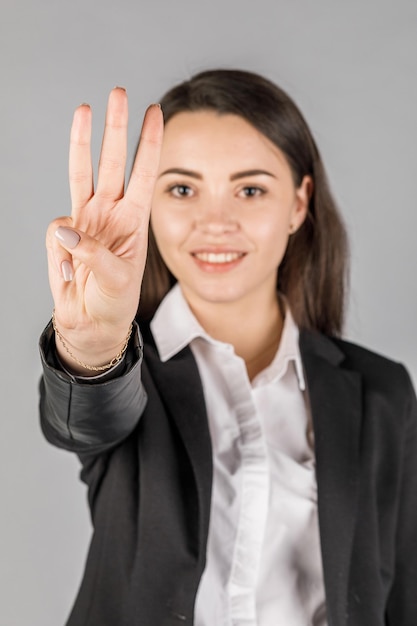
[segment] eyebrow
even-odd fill
[[[230,179],[232,181],[242,178],[262,175],[266,175],[275,178],[275,175],[265,170],[255,169],[251,169],[253,170],[248,170],[236,173],[231,176]]]
[[[165,175],[172,174],[182,175],[202,180],[202,176],[198,173],[191,170],[184,169],[180,168],[170,168],[161,173],[159,177],[161,177]]]
[[[257,169],[253,169],[234,173],[230,177],[231,181],[237,180],[242,178],[255,176],[264,175],[276,178],[274,174],[265,170]],[[200,180],[202,180],[202,175],[197,172],[191,170],[180,168],[170,168],[161,173],[160,177],[165,176],[163,175],[173,174],[186,176]]]

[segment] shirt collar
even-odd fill
[[[209,336],[198,322],[188,305],[182,293],[179,283],[176,283],[161,302],[151,323],[151,328],[161,361],[167,361],[197,338],[202,338],[214,345],[225,345]],[[253,380],[254,386],[282,377],[293,361],[300,389],[305,390],[305,382],[299,344],[299,331],[292,317],[288,304],[285,303],[286,311],[284,325],[278,350],[271,364]]]
[[[176,283],[164,298],[158,308],[150,325],[155,341],[161,361],[165,362],[171,358],[198,337],[202,337],[211,340],[209,336],[200,325],[190,309],[182,293],[179,283]]]
[[[285,318],[279,346],[275,356],[270,365],[253,379],[252,384],[254,387],[259,385],[268,383],[281,378],[286,372],[291,363],[293,363],[297,377],[300,390],[304,391],[306,387],[300,350],[299,345],[299,330],[293,318],[288,304],[281,294],[281,300],[285,307]]]

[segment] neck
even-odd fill
[[[277,296],[274,292],[262,301],[258,298],[250,298],[230,303],[215,302],[211,303],[195,301],[190,301],[184,293],[189,305],[200,324],[210,336],[217,340],[233,345],[236,354],[244,359],[250,380],[269,365],[274,357],[278,348],[281,336],[283,324],[283,315],[280,308]]]

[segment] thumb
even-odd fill
[[[125,265],[121,259],[115,255],[96,239],[77,229],[70,228],[66,226],[59,226],[56,230],[54,234],[61,247],[70,253],[73,259],[82,263],[93,272],[96,281],[100,288],[106,291],[120,290],[120,287],[123,283],[122,276]]]

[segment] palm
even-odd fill
[[[71,220],[71,225],[78,230],[86,233],[105,246],[115,257],[112,266],[107,275],[99,280],[94,272],[83,262],[73,257],[74,276],[71,282],[62,285],[62,277],[59,283],[63,305],[71,318],[83,311],[93,319],[98,319],[111,312],[114,318],[118,317],[120,304],[124,314],[128,308],[132,318],[138,301],[141,277],[141,265],[140,261],[144,262],[147,244],[146,240],[147,224],[140,224],[139,215],[123,205],[123,199],[107,207],[105,202],[94,196],[87,204],[79,215]],[[129,292],[124,294],[123,287],[128,281],[130,285]],[[56,308],[60,305],[56,302]]]

